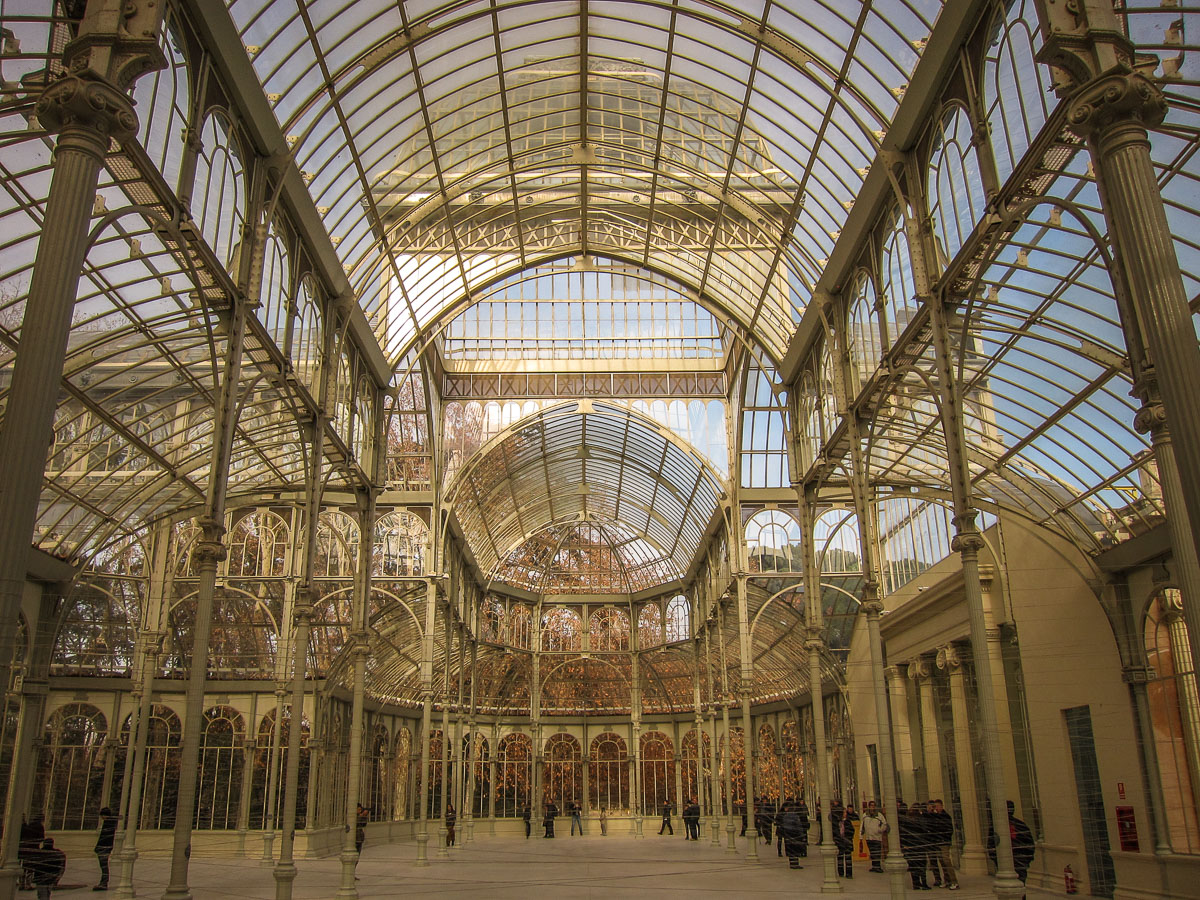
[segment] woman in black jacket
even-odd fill
[[[922,808],[919,803],[913,803],[905,814],[900,816],[899,826],[901,846],[907,865],[914,890],[930,890],[926,877],[928,844],[929,838]]]

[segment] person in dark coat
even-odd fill
[[[455,845],[456,837],[456,830],[457,814],[455,808],[452,803],[448,803],[445,814],[446,832],[446,846],[450,847]]]
[[[29,862],[32,870],[32,883],[37,892],[38,900],[49,900],[53,889],[65,871],[66,857],[63,851],[56,849],[52,838],[46,838]]]
[[[858,816],[851,805],[843,807],[840,801],[834,801],[831,806],[830,819],[833,830],[832,835],[836,851],[837,873],[840,877],[853,878],[853,845],[855,824],[858,820]]]
[[[671,820],[672,812],[672,805],[669,799],[664,802],[662,809],[662,816],[659,835],[663,834],[665,829],[670,835],[674,834]]]
[[[555,838],[554,827],[554,821],[558,814],[559,810],[553,800],[546,802],[543,820],[543,826],[545,830],[544,838]]]
[[[525,829],[525,836],[528,840],[530,836],[531,830],[531,807],[526,803],[522,816]]]
[[[953,841],[954,829],[953,817],[945,810],[943,800],[930,800],[925,816],[929,836],[928,857],[929,869],[934,873],[934,887],[942,886],[950,890],[958,890],[956,873],[950,858],[950,848]]]
[[[800,827],[799,846],[799,857],[807,857],[808,853],[808,838],[810,826],[811,825],[808,808],[804,800],[800,799],[797,804],[796,808],[796,812]]]
[[[899,827],[901,846],[908,867],[913,890],[931,890],[926,880],[926,860],[928,836],[922,809],[919,803],[913,803],[905,814],[900,816]]]
[[[38,815],[28,822],[23,820],[20,827],[18,853],[18,859],[21,865],[21,889],[31,889],[33,884],[32,879],[33,873],[32,860],[40,854],[41,845],[45,837],[44,820],[42,816]]]
[[[789,861],[790,868],[795,869],[803,868],[799,863],[799,857],[806,854],[806,845],[807,817],[802,821],[798,811],[798,805],[795,800],[789,798],[781,806],[778,829],[783,841],[783,846]]]
[[[1007,806],[1014,869],[1019,879],[1024,883],[1036,851],[1035,842],[1031,831],[1025,822],[1015,816],[1015,803],[1009,800]],[[989,827],[987,852],[993,864],[997,864],[997,839],[994,831]]]
[[[109,860],[114,847],[115,836],[118,820],[109,807],[104,807],[99,810],[100,822],[100,829],[94,849],[98,860],[100,871],[100,880],[92,890],[107,890],[109,878]]]

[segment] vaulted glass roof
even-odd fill
[[[698,456],[665,428],[626,409],[602,402],[579,401],[551,408],[522,421],[490,442],[463,470],[452,487],[448,501],[481,570],[499,575],[514,564],[513,551],[551,526],[597,519],[618,524],[621,532],[637,535],[670,565],[657,564],[661,574],[687,572],[712,525],[724,494],[719,480]],[[648,553],[641,564],[655,565]]]
[[[759,331],[770,354],[781,357],[907,84],[941,4],[935,0],[812,2],[609,2],[396,2],[385,0],[287,3],[233,0],[230,10],[360,301],[389,358],[395,361],[446,312],[494,282],[544,259],[598,252],[670,274],[699,292],[745,328]]]

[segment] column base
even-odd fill
[[[711,836],[711,844],[720,846],[720,822],[718,817],[714,816],[710,820],[709,824]]]
[[[823,881],[820,889],[822,894],[838,894],[843,893],[843,886],[836,875],[836,850],[832,843],[820,845],[823,873]]]
[[[274,867],[273,876],[276,882],[276,900],[290,900],[294,881],[297,875],[297,869],[293,862],[278,862]]]
[[[428,867],[430,863],[427,856],[427,848],[429,837],[427,833],[422,832],[417,835],[416,841],[417,847],[417,854],[415,864],[418,867]]]
[[[439,830],[438,837],[438,846],[436,852],[436,856],[439,858],[449,858],[449,850],[446,841],[446,832],[444,828]]]
[[[138,852],[135,848],[123,849],[114,855],[119,866],[119,874],[117,884],[114,890],[114,897],[120,900],[133,900],[136,894],[133,884],[134,865],[138,857]]]
[[[268,866],[274,864],[274,848],[275,831],[269,831],[263,833],[263,851],[261,859],[262,864]]]
[[[170,886],[164,891],[161,900],[193,900],[190,888],[186,885],[180,886]]]
[[[358,894],[355,885],[355,872],[359,853],[346,847],[340,855],[342,870],[341,883],[334,897],[340,900],[357,900]]]
[[[19,875],[19,866],[10,865],[0,869],[0,900],[15,900],[16,894],[17,882]]]
[[[888,877],[891,900],[904,900],[908,895],[908,888],[911,881],[907,864],[898,847],[895,853],[889,852],[888,858],[884,860],[883,867]]]

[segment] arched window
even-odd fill
[[[104,714],[96,707],[86,703],[72,703],[53,712],[47,722],[34,795],[33,808],[44,810],[46,830],[76,830],[94,827],[100,806],[108,805],[109,799],[100,796],[104,773],[104,758],[103,745],[107,735],[107,724]]]
[[[240,713],[228,707],[219,706],[208,709],[203,715],[204,727],[196,792],[194,827],[200,830],[217,830],[236,829],[238,824],[238,808],[242,784],[244,748],[244,725]]]
[[[496,814],[500,817],[517,817],[532,804],[531,792],[533,756],[531,738],[526,734],[514,733],[506,736],[499,742],[497,758]]]
[[[982,91],[993,151],[1000,180],[1004,181],[1011,175],[1016,161],[1022,158],[1048,118],[1053,99],[1048,68],[1037,63],[1035,55],[1041,43],[1034,0],[1017,0],[1003,5],[994,22],[992,39],[985,57],[982,79]]]
[[[487,802],[491,792],[489,754],[490,749],[488,740],[482,733],[475,732],[473,749],[469,743],[469,738],[464,738],[464,754],[471,755],[474,789],[470,802],[470,808],[474,816],[479,817],[488,815]],[[464,785],[464,792],[469,788]]]
[[[255,745],[250,796],[249,827],[257,829],[272,829],[278,827],[284,796],[284,779],[291,721],[290,712],[286,707],[280,725],[278,745],[272,753],[275,730],[275,709],[269,710],[259,722]],[[302,829],[306,820],[309,777],[309,748],[310,728],[307,719],[302,718],[301,723],[297,813],[297,827]],[[274,775],[272,780],[272,761]]]
[[[246,205],[245,170],[232,122],[224,111],[214,110],[204,122],[201,133],[201,148],[196,164],[195,185],[191,205],[192,215],[219,260],[226,265],[231,274],[237,277]]]
[[[154,705],[147,729],[145,772],[142,797],[141,829],[169,829],[174,827],[180,774],[182,725],[177,714],[167,706]],[[122,741],[128,750],[131,717],[127,717],[123,730]]]
[[[673,800],[674,789],[675,763],[673,757],[673,745],[669,738],[661,732],[653,731],[640,735],[642,776],[641,783],[643,812],[648,815],[660,810],[668,800]]]
[[[621,651],[630,649],[630,628],[628,616],[621,610],[609,606],[593,612],[589,619],[590,648],[594,651]]]
[[[322,337],[323,329],[319,312],[317,288],[311,275],[305,274],[300,280],[297,290],[288,352],[293,372],[299,381],[311,391],[316,392],[323,345]]]
[[[355,397],[351,445],[360,466],[369,471],[374,441],[374,430],[372,424],[372,390],[369,380],[363,376],[359,381]]]
[[[541,625],[541,650],[551,652],[576,651],[581,649],[581,624],[579,615],[573,610],[563,607],[555,607],[543,613]]]
[[[533,648],[533,617],[530,608],[522,604],[514,604],[511,608],[509,614],[508,639],[513,647],[528,650]]]
[[[678,595],[670,600],[666,607],[665,624],[666,639],[668,643],[687,640],[691,638],[691,611],[688,599],[682,595]]]
[[[781,728],[782,745],[781,776],[781,787],[785,798],[800,799],[804,793],[804,765],[797,723],[793,720],[788,720]]]
[[[407,726],[401,726],[396,738],[394,762],[393,819],[414,818],[416,813],[412,802],[413,794],[411,780],[417,767],[413,765],[413,744],[412,733]]]
[[[654,646],[662,643],[662,611],[657,601],[646,602],[642,607],[638,616],[639,638],[639,646],[643,648]]]
[[[376,522],[373,552],[373,574],[380,577],[401,577],[422,575],[424,571],[424,559],[427,551],[428,529],[423,520],[405,510],[397,510],[380,517]]]
[[[184,149],[184,134],[189,116],[190,94],[189,73],[175,10],[168,9],[165,16],[165,25],[160,43],[167,61],[165,68],[147,73],[137,79],[134,92],[134,99],[141,127],[140,142],[147,155],[155,164],[169,187],[176,188]]]
[[[480,612],[481,640],[497,643],[505,642],[504,627],[505,613],[503,603],[496,597],[488,596],[481,603]]]
[[[821,514],[814,524],[814,540],[819,571],[824,574],[861,573],[861,552],[857,519],[852,511],[845,509],[832,509]]]
[[[429,788],[427,796],[428,807],[426,816],[436,819],[441,815],[441,798],[444,764],[443,733],[441,729],[434,729],[430,732],[429,741]]]
[[[711,739],[708,733],[692,729],[683,737],[680,764],[683,795],[680,799],[681,804],[693,799],[702,804],[705,810],[711,809]]]
[[[800,525],[787,511],[766,509],[755,513],[747,522],[745,531],[751,572],[798,572],[803,570]]]
[[[1150,604],[1145,621],[1145,644],[1148,662],[1158,677],[1146,684],[1153,725],[1171,849],[1178,853],[1200,853],[1200,830],[1192,778],[1200,759],[1200,698],[1197,693],[1187,627],[1182,611],[1182,597],[1178,589],[1168,588],[1161,591]]]
[[[743,732],[740,727],[733,727],[731,731],[731,739],[727,741],[727,735],[722,735],[719,742],[719,778],[721,783],[722,797],[725,804],[725,814],[733,814],[738,806],[745,803],[745,761]],[[732,806],[728,796],[726,782],[732,780]],[[730,778],[725,777],[728,770]]]
[[[976,151],[972,144],[973,130],[967,111],[960,105],[952,105],[944,112],[932,150],[926,186],[934,232],[939,245],[943,266],[956,255],[982,216],[986,199]]]
[[[780,798],[780,762],[775,737],[775,732],[771,725],[764,723],[759,727],[758,742],[758,759],[757,780],[755,786],[756,793],[762,797],[771,799],[777,802]]]
[[[354,578],[358,562],[359,524],[354,518],[338,510],[322,512],[319,521],[315,556],[312,567],[314,577]]]
[[[271,223],[268,229],[263,250],[263,269],[259,300],[255,314],[281,351],[285,349],[289,315],[288,301],[292,290],[290,265],[286,247],[275,223]]]
[[[547,802],[553,800],[561,810],[565,811],[571,802],[582,804],[582,753],[579,741],[573,736],[566,733],[556,733],[548,739],[545,746],[545,758],[543,782],[543,800]]]
[[[881,263],[882,284],[880,290],[882,302],[883,324],[885,332],[885,349],[890,349],[895,344],[917,310],[916,290],[903,213],[897,210],[893,217],[893,224],[884,241]]]
[[[629,771],[627,745],[623,738],[613,732],[605,732],[594,738],[591,744],[589,777],[590,789],[590,801],[592,809],[628,810],[630,806]]]
[[[778,373],[773,369],[755,365],[747,369],[741,428],[741,486],[761,488],[783,487],[788,481],[788,467],[786,453],[787,415],[786,391],[781,387]]]
[[[258,510],[240,518],[232,529],[229,541],[228,572],[231,577],[277,576],[285,574],[287,554],[289,543],[289,528],[281,516],[266,510]]]
[[[858,390],[873,374],[882,357],[882,342],[876,296],[873,282],[865,272],[860,272],[855,284],[855,289],[849,312],[849,345],[852,373],[856,379],[854,390]]]
[[[389,783],[391,739],[385,726],[377,722],[370,734],[364,735],[363,746],[362,775],[363,781],[362,794],[368,798],[364,805],[368,808],[370,821],[389,821],[392,817],[389,805],[392,794]]]

